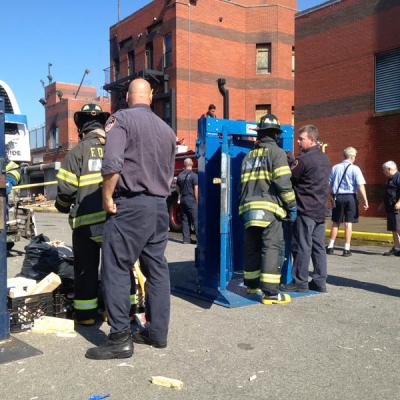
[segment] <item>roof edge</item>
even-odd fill
[[[296,13],[295,18],[298,18],[311,13],[327,7],[343,1],[344,0],[328,0],[328,1],[307,9]]]

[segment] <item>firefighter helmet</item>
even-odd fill
[[[257,131],[274,130],[280,133],[282,132],[278,118],[275,115],[271,114],[266,114],[261,117],[257,124],[257,128],[253,128],[253,130]]]
[[[78,129],[80,131],[85,123],[92,120],[96,120],[100,122],[103,126],[109,117],[111,113],[104,112],[100,106],[96,104],[91,103],[83,105],[80,111],[75,112],[74,117],[74,121]]]

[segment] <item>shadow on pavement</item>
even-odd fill
[[[197,270],[194,261],[183,261],[181,262],[170,262],[169,264],[171,288],[173,295],[204,309],[209,309],[213,303],[212,299],[206,299],[201,296]]]
[[[102,326],[102,322],[98,321],[95,326],[88,326],[76,325],[76,331],[88,341],[94,345],[97,346],[104,343],[107,337],[107,335],[101,330],[100,329],[101,324]]]
[[[368,291],[380,294],[396,297],[400,297],[400,290],[391,288],[386,286],[374,283],[360,281],[348,278],[330,275],[327,279],[327,283],[336,286],[351,287]]]

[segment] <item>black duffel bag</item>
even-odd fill
[[[60,276],[64,289],[72,287],[74,278],[73,259],[73,252],[71,248],[65,245],[59,246],[55,246],[49,243],[49,238],[42,234],[32,237],[31,241],[25,248],[26,253],[20,275],[31,279],[40,280],[47,276],[49,273],[53,272]]]

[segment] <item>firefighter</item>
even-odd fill
[[[11,193],[13,186],[17,185],[21,181],[20,166],[13,161],[10,160],[6,162],[6,191],[7,199],[6,216],[6,220],[9,221],[9,214],[8,195]],[[15,243],[9,238],[7,238],[7,251],[10,251],[13,247]]]
[[[102,206],[102,182],[101,169],[105,136],[104,125],[110,114],[103,111],[99,105],[93,104],[85,104],[80,110],[74,114],[74,120],[77,127],[81,141],[67,154],[57,175],[58,181],[58,188],[55,206],[61,213],[69,213],[69,222],[73,231],[72,237],[74,256],[74,309],[76,322],[83,325],[93,325],[96,321],[98,302],[98,273],[102,232],[103,224],[106,218],[106,214]]]
[[[244,282],[247,287],[247,294],[263,294],[262,304],[281,304],[290,303],[291,299],[289,295],[280,293],[279,288],[281,273],[280,269],[284,259],[284,245],[282,220],[288,217],[290,221],[295,221],[297,213],[295,196],[290,179],[291,173],[285,152],[277,145],[281,132],[280,124],[277,118],[271,114],[263,115],[256,127],[257,137],[254,149],[247,154],[242,163],[241,176],[241,185],[239,211],[245,227],[244,254]]]
[[[20,181],[21,180],[20,167],[18,164],[13,161],[8,161],[6,165],[6,194],[8,195],[11,193],[13,186],[17,185]]]

